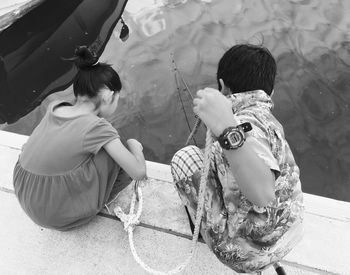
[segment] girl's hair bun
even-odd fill
[[[74,58],[74,62],[76,66],[80,69],[85,69],[91,67],[97,63],[98,59],[97,55],[90,49],[86,46],[78,46],[75,50]]]

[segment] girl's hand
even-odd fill
[[[215,136],[219,136],[225,128],[232,126],[236,126],[238,123],[233,115],[232,108],[232,104],[230,100],[217,90],[212,88],[206,88],[197,92],[197,98],[193,100],[194,106],[193,110],[212,132]]]
[[[143,151],[143,147],[141,143],[135,139],[128,139],[127,142],[128,146],[131,151],[136,150],[141,152]]]

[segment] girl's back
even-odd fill
[[[119,168],[104,150],[100,150],[104,144],[119,137],[117,131],[104,119],[91,114],[85,114],[74,117],[59,117],[53,111],[60,103],[55,101],[49,107],[46,115],[35,130],[24,147],[14,172],[14,186],[16,194],[24,211],[38,224],[47,227],[62,230],[66,230],[87,222],[101,210],[108,197],[119,172]]]
[[[49,105],[48,110],[41,122],[33,132],[25,146],[20,158],[21,165],[27,170],[33,173],[41,175],[57,175],[66,173],[80,165],[91,153],[95,153],[100,149],[103,144],[99,143],[97,139],[103,134],[105,143],[111,140],[105,138],[107,134],[112,138],[118,137],[117,131],[106,121],[102,118],[97,117],[93,114],[83,114],[72,117],[64,117],[56,114],[55,109],[66,103],[58,102],[54,102]]]

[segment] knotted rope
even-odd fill
[[[184,270],[191,260],[193,256],[196,251],[196,246],[198,239],[203,212],[204,203],[205,199],[206,185],[210,167],[211,155],[212,135],[209,129],[207,129],[206,138],[206,142],[204,156],[204,161],[203,168],[201,172],[200,188],[198,194],[198,205],[196,213],[195,226],[189,254],[185,261],[181,264],[175,268],[169,271],[159,271],[152,268],[142,261],[142,260],[137,254],[133,240],[133,231],[135,226],[140,223],[139,219],[142,213],[143,201],[142,191],[138,181],[134,182],[135,186],[135,191],[132,196],[129,214],[125,214],[118,205],[114,210],[116,216],[123,222],[124,226],[124,230],[128,232],[130,248],[134,258],[139,265],[145,270],[150,273],[158,275],[166,275],[175,274],[180,272]],[[138,208],[135,214],[135,206],[138,195]]]

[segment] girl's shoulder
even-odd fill
[[[49,120],[60,125],[60,129],[66,127],[75,129],[75,133],[79,129],[82,134],[91,133],[99,134],[101,131],[106,130],[108,131],[115,130],[111,123],[104,118],[100,117],[95,114],[91,113],[79,114],[70,116],[66,116],[59,113],[55,113],[56,108],[62,106],[68,106],[72,104],[65,100],[54,100],[48,105],[47,110],[47,115],[49,118]]]
[[[100,117],[92,113],[82,113],[84,114],[76,113],[60,112],[59,108],[64,107],[70,107],[74,104],[66,100],[54,100],[48,105],[46,114],[51,117],[55,121],[59,122],[61,124],[67,124],[64,122],[68,122],[68,124],[76,124],[76,126],[80,128],[80,127],[87,128],[93,125],[99,121]]]
[[[117,131],[109,121],[108,121],[104,118],[99,117],[95,115],[91,115],[93,116],[88,116],[82,117],[82,119],[87,120],[88,120],[86,124],[87,126],[86,131],[92,133],[98,133],[108,131],[117,132]]]
[[[84,139],[83,144],[83,150],[91,153],[95,154],[106,144],[110,141],[112,140],[120,137],[117,130],[113,127],[111,123],[106,120],[107,119],[97,117],[97,118],[94,123],[90,124],[89,127],[85,133],[83,139]]]

